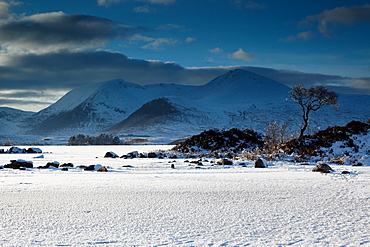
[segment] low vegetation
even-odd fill
[[[370,128],[370,119],[367,122],[353,121],[344,126],[334,126],[310,135],[305,135],[298,138],[288,138],[286,134],[286,126],[274,122],[269,124],[264,135],[259,134],[252,130],[241,130],[237,129],[225,130],[220,130],[214,129],[205,131],[197,135],[192,136],[182,141],[173,148],[173,151],[189,154],[206,154],[214,156],[215,152],[235,156],[242,155],[247,158],[252,159],[259,157],[264,157],[270,160],[277,160],[281,157],[289,157],[296,161],[302,161],[311,159],[315,157],[322,160],[324,158],[335,163],[344,164],[346,159],[354,153],[362,152],[365,156],[370,154],[370,149],[367,142],[364,143],[357,140],[360,135],[365,136],[369,134]],[[352,162],[357,162],[358,159],[352,157]]]
[[[207,130],[197,135],[192,136],[186,139],[174,147],[173,150],[184,153],[205,152],[232,152],[237,153],[242,151],[245,149],[254,149],[263,146],[263,139],[262,135],[258,133],[253,130],[247,129],[242,130],[234,128],[229,130],[221,130],[215,129]]]
[[[80,134],[78,134],[78,135],[70,137],[68,141],[69,146],[70,145],[118,145],[122,144],[120,139],[116,135],[115,137],[109,134],[101,134],[98,136],[92,136]]]

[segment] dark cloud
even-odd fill
[[[18,46],[22,49],[33,48],[43,48],[53,46],[65,48],[71,46],[87,45],[98,46],[103,44],[109,40],[116,39],[125,39],[129,37],[138,30],[145,30],[141,27],[128,26],[115,22],[111,20],[87,15],[69,15],[62,12],[53,12],[24,17],[19,20],[15,20],[11,19],[0,23],[0,41],[3,46]]]
[[[7,67],[0,68],[8,73],[0,74],[1,89],[22,89],[26,88],[39,89],[59,88],[60,89],[71,89],[81,85],[91,83],[118,78],[122,78],[129,81],[145,84],[152,83],[170,83],[177,80],[172,76],[177,72],[185,69],[174,63],[165,63],[157,61],[149,61],[137,59],[132,59],[120,53],[104,51],[93,51],[73,52],[66,50],[56,52],[43,54],[13,55]]]
[[[340,93],[370,94],[370,78],[349,78],[338,76],[304,73],[294,71],[245,66],[216,67],[204,68],[185,68],[175,63],[168,63],[157,61],[149,61],[137,59],[132,59],[120,53],[104,51],[95,51],[73,52],[67,50],[44,54],[33,54],[13,56],[12,63],[7,66],[0,67],[0,90],[23,90],[21,93],[14,93],[11,98],[0,94],[0,106],[5,106],[27,110],[37,111],[54,102],[68,91],[80,86],[113,79],[121,78],[129,82],[141,84],[169,83],[195,85],[202,85],[227,72],[234,69],[243,69],[273,79],[291,87],[298,84],[302,84],[307,87],[318,85],[327,86]],[[46,95],[38,95],[38,93],[25,93],[24,90],[34,90],[53,92],[54,96]]]
[[[0,89],[35,89],[39,90],[54,89],[52,88],[68,90],[86,84],[98,82],[117,78],[121,78],[131,82],[142,84],[165,83],[173,83],[195,85],[201,85],[206,83],[218,76],[236,68],[244,69],[267,77],[283,83],[291,87],[298,84],[302,84],[306,86],[323,85],[343,87],[351,87],[352,91],[357,90],[362,93],[370,88],[369,78],[348,78],[339,76],[297,72],[297,71],[271,69],[267,68],[244,66],[205,68],[185,68],[175,63],[168,63],[157,61],[150,61],[130,58],[120,53],[114,52],[93,50],[80,52],[74,52],[67,50],[43,54],[13,55],[8,65],[0,68],[3,73],[0,73]]]
[[[39,101],[35,100],[19,99],[10,99],[0,98],[0,106],[5,105],[14,105],[31,104],[35,105],[47,106],[51,104],[51,102]]]
[[[329,10],[325,10],[325,11],[317,15],[309,16],[304,19],[301,24],[304,25],[310,23],[316,23],[317,21],[319,31],[323,36],[330,37],[332,32],[330,27],[337,25],[352,25],[361,22],[370,22],[370,4],[366,4],[362,6],[340,7]]]

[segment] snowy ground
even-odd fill
[[[0,154],[0,166],[7,164],[12,159],[32,160],[35,167],[44,165],[48,162],[57,161],[61,164],[71,162],[76,166],[98,164],[109,167],[108,173],[86,171],[76,168],[65,171],[57,169],[28,169],[24,171],[8,169],[0,169],[0,246],[370,246],[370,165],[359,167],[331,165],[335,172],[329,174],[311,173],[314,165],[302,166],[283,162],[270,164],[268,169],[255,169],[250,161],[238,161],[232,166],[211,166],[211,162],[204,162],[200,169],[182,159],[162,159],[120,159],[102,158],[108,150],[120,155],[136,150],[140,152],[169,148],[169,146],[94,146],[81,147],[61,146],[42,146],[44,158],[35,158],[41,154]],[[350,171],[348,175],[341,175],[343,170]],[[246,167],[239,166],[240,162],[246,162]],[[170,164],[175,164],[175,169],[170,169]]]

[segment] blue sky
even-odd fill
[[[66,92],[78,86],[121,77],[128,81],[142,84],[161,83],[203,84],[233,68],[243,68],[282,82],[290,86],[297,84],[327,86],[338,92],[370,94],[370,3],[366,1],[333,1],[221,0],[98,0],[60,1],[38,0],[28,1],[0,0],[0,105],[36,111],[52,103]]]

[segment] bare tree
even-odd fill
[[[339,108],[338,100],[338,96],[337,94],[322,86],[318,86],[307,89],[300,85],[296,85],[289,93],[288,99],[291,99],[296,102],[300,105],[302,109],[302,113],[303,125],[301,126],[300,135],[299,137],[302,137],[308,126],[309,119],[309,115],[312,111],[316,111],[326,104],[332,107]]]
[[[282,125],[277,122],[278,121],[274,121],[269,123],[265,130],[265,135],[263,139],[264,141],[265,149],[271,154],[278,151],[282,143],[285,141],[287,132],[286,131],[288,124],[286,123]]]

